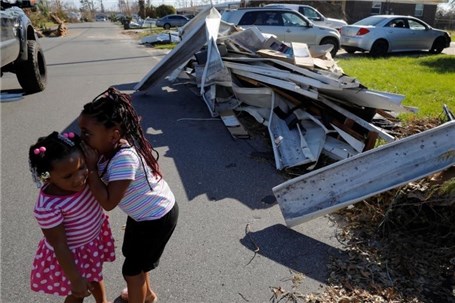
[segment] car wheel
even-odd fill
[[[169,23],[165,23],[167,24],[164,24],[163,28],[167,30],[168,30],[172,27],[171,26]]]
[[[444,38],[440,37],[438,37],[434,42],[429,52],[433,54],[439,54],[443,51],[445,44]]]
[[[44,54],[40,46],[37,42],[33,40],[29,40],[27,43],[28,59],[25,61],[18,62],[16,70],[16,76],[21,86],[26,93],[34,93],[38,92],[43,91],[46,85],[47,77],[47,72]]]
[[[355,48],[347,47],[343,47],[343,49],[349,54],[351,54],[355,53],[356,49]]]
[[[335,38],[331,37],[326,37],[321,40],[320,45],[327,45],[325,44],[333,45],[333,47],[330,53],[331,53],[332,57],[336,57],[335,56],[339,49],[339,44],[337,40]]]
[[[369,52],[371,56],[376,57],[382,57],[387,55],[388,51],[388,45],[387,41],[383,40],[378,40],[376,41],[375,41],[371,48],[370,52]]]

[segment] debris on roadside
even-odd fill
[[[50,14],[52,21],[56,23],[57,27],[50,28],[38,31],[37,29],[36,31],[39,37],[62,37],[68,34],[68,30],[67,26],[64,21],[60,19],[57,15],[53,14]]]
[[[179,43],[181,40],[179,36],[178,32],[165,32],[157,34],[156,34],[143,37],[140,41],[139,44],[144,45],[167,44],[168,43]]]
[[[322,153],[336,161],[350,157],[373,148],[378,138],[390,143],[396,139],[386,131],[372,123],[373,117],[387,111],[406,112],[415,110],[401,105],[404,96],[390,93],[371,90],[362,85],[358,80],[345,74],[330,55],[331,45],[308,45],[301,43],[286,44],[269,35],[260,33],[256,28],[242,29],[222,21],[218,11],[213,8],[200,13],[183,27],[179,31],[182,41],[146,75],[136,87],[137,90],[143,90],[157,83],[159,79],[166,76],[172,81],[184,76],[186,82],[191,81],[198,89],[212,116],[221,117],[223,122],[230,121],[242,128],[235,114],[242,111],[249,113],[260,123],[268,127],[278,170],[299,166],[304,166],[309,170],[315,167]],[[240,132],[232,132],[233,137],[245,137],[247,130]],[[232,125],[226,125],[229,130],[233,130]]]
[[[212,116],[219,117],[234,138],[248,138],[249,134],[238,118],[238,113],[245,112],[252,116],[258,123],[267,127],[274,156],[276,169],[280,171],[298,167],[306,170],[303,175],[276,186],[273,190],[288,226],[292,226],[357,202],[368,197],[439,171],[455,163],[454,141],[445,138],[455,136],[455,121],[399,141],[390,130],[394,123],[391,118],[397,113],[413,112],[417,109],[401,105],[402,95],[368,89],[356,79],[345,74],[330,55],[331,45],[308,45],[301,43],[283,43],[271,35],[263,34],[255,27],[244,29],[222,21],[219,12],[212,7],[199,14],[179,30],[182,41],[159,62],[136,86],[135,90],[144,90],[154,85],[165,76],[172,82],[180,78],[196,87]],[[336,164],[320,168],[321,157],[329,157]],[[388,143],[376,149],[378,140]]]
[[[269,137],[277,170],[284,171],[301,167],[302,175],[279,185],[295,197],[292,204],[286,195],[280,207],[285,219],[290,218],[291,225],[300,223],[303,215],[310,219],[326,213],[339,223],[338,239],[345,246],[346,258],[332,260],[328,285],[322,293],[305,295],[299,292],[297,282],[288,290],[279,285],[271,286],[271,302],[347,303],[352,302],[454,302],[455,269],[454,188],[455,140],[455,122],[450,111],[446,111],[447,119],[435,121],[427,120],[399,122],[394,118],[395,113],[417,111],[400,104],[405,96],[370,90],[353,77],[346,75],[333,59],[326,47],[293,43],[285,44],[252,28],[244,30],[222,22],[216,9],[209,9],[199,14],[179,31],[182,41],[138,83],[135,89],[144,90],[156,84],[165,76],[172,81],[183,78],[186,83],[192,83],[213,117],[220,117],[234,138],[247,138],[250,131],[238,117],[248,113]],[[313,187],[329,200],[317,205],[314,196],[304,198]],[[323,178],[313,182],[308,179],[323,173]],[[339,175],[334,175],[334,168],[339,168]],[[333,177],[340,177],[336,182],[329,182]],[[345,187],[342,200],[339,193]],[[302,212],[309,205],[310,212]],[[384,147],[375,147],[385,141]],[[321,165],[328,158],[327,165]]]

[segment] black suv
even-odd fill
[[[5,72],[14,72],[21,86],[26,93],[35,93],[44,90],[46,84],[47,74],[45,60],[43,52],[37,40],[37,36],[30,20],[21,8],[30,7],[34,7],[34,0],[1,0],[1,42],[0,46],[1,60],[1,76]]]

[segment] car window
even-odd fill
[[[405,19],[401,18],[397,18],[392,20],[384,26],[387,26],[385,27],[402,28],[407,28],[406,21]]]
[[[284,12],[283,14],[282,12],[282,17],[284,25],[285,26],[308,26],[307,22],[298,15],[290,12]]]
[[[313,9],[306,7],[300,7],[299,10],[300,14],[301,13],[311,20],[315,20],[317,21],[321,20],[321,16]]]
[[[408,20],[409,26],[410,29],[415,30],[425,30],[428,28],[423,24],[421,23],[416,20],[410,20],[412,19]]]
[[[357,25],[361,25],[366,26],[370,25],[371,26],[375,26],[379,23],[383,21],[385,19],[382,17],[372,16],[361,20],[353,24]]]
[[[238,25],[253,25],[257,18],[257,12],[246,12],[242,17],[239,22]]]

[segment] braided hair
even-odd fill
[[[91,102],[84,105],[81,115],[84,115],[94,119],[106,128],[119,127],[121,134],[131,146],[135,148],[152,170],[153,175],[162,177],[158,163],[159,154],[152,146],[145,137],[140,122],[140,118],[136,112],[132,104],[132,100],[129,94],[122,93],[114,87],[110,87],[104,92],[99,95]],[[157,154],[155,158],[153,153]]]
[[[39,138],[36,143],[29,147],[29,165],[33,180],[39,189],[49,177],[52,170],[54,161],[63,159],[75,151],[80,150],[80,137],[71,132],[68,139],[68,134],[62,135],[55,131],[48,136]]]

